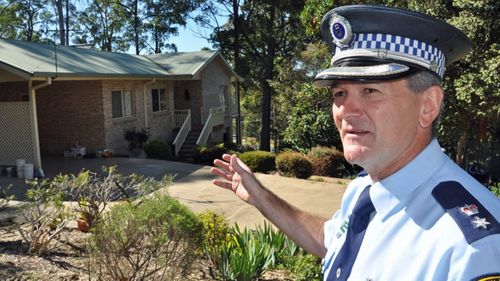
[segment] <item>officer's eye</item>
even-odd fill
[[[346,95],[345,91],[339,90],[337,90],[333,89],[332,91],[332,95],[334,99],[337,99],[345,96]]]
[[[378,90],[371,88],[365,88],[365,93],[370,94],[372,94],[378,92]]]

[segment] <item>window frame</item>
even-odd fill
[[[111,93],[112,118],[113,119],[119,119],[135,117],[135,113],[134,94],[132,90],[112,90]],[[115,116],[115,109],[114,94],[119,92],[120,96],[120,116]],[[129,96],[129,98],[127,98],[127,93]],[[129,104],[127,104],[127,100],[128,100]]]
[[[168,107],[167,92],[165,88],[154,88],[152,89],[151,90],[151,108],[152,112],[163,112],[168,111]],[[155,102],[158,108],[155,111]],[[162,101],[162,96],[163,98],[163,104]],[[156,93],[156,98],[155,96]]]

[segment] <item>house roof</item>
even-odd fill
[[[160,77],[170,74],[165,70],[148,60],[146,57],[122,53],[117,53],[71,47],[59,46],[55,46],[51,44],[30,42],[6,39],[0,39],[0,67],[15,70],[23,76],[36,77],[58,76],[63,77],[132,77]]]
[[[0,73],[13,73],[26,79],[37,77],[101,78],[193,78],[209,63],[218,56],[229,69],[231,76],[239,78],[219,52],[213,51],[206,51],[179,53],[159,54],[145,56],[122,53],[110,52],[72,47],[60,46],[44,43],[38,43],[0,38]]]
[[[195,76],[208,64],[213,60],[218,57],[222,60],[223,64],[228,68],[232,76],[241,80],[228,63],[218,51],[202,50],[204,51],[190,52],[183,52],[164,54],[154,54],[146,56],[148,58],[159,65],[173,76]]]

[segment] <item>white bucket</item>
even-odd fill
[[[7,166],[6,171],[8,177],[12,177],[12,171],[13,167],[8,167]]]
[[[29,180],[33,179],[34,173],[34,165],[31,163],[26,163],[23,168],[24,176],[24,178]]]
[[[16,162],[17,177],[20,178],[24,178],[24,174],[23,167],[26,162],[25,159],[17,159]]]

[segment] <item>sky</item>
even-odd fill
[[[205,39],[201,37],[200,33],[207,37],[211,34],[211,30],[204,28],[202,28],[196,24],[192,20],[188,20],[186,27],[179,27],[179,35],[177,36],[171,37],[168,43],[173,43],[177,45],[178,52],[183,52],[200,51],[203,47],[207,47],[212,49],[212,44]]]

